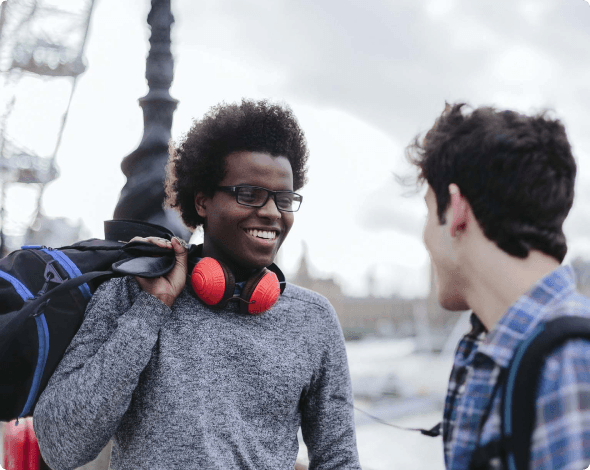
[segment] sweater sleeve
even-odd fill
[[[55,470],[74,469],[94,459],[113,436],[123,415],[127,410],[141,373],[150,360],[153,348],[157,341],[160,327],[170,312],[167,306],[154,297],[142,291],[132,277],[110,280],[100,286],[88,305],[83,323],[65,353],[38,402],[34,411],[34,427],[43,459]]]
[[[301,405],[302,420],[301,425],[303,438],[307,446],[310,460],[309,470],[360,469],[356,441],[353,406],[352,389],[343,334],[335,312],[329,303],[322,324],[314,326],[314,330],[322,335],[315,338],[324,340],[315,344],[314,348],[320,347],[320,354],[317,367],[313,374],[309,387],[303,393]]]

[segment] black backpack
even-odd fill
[[[507,377],[502,381],[501,400],[501,438],[475,449],[470,464],[470,470],[488,470],[498,468],[501,461],[507,470],[529,470],[531,440],[535,422],[535,397],[540,378],[541,368],[546,357],[555,349],[569,340],[578,338],[590,340],[590,319],[576,316],[563,316],[538,325],[530,336],[518,345],[507,371]],[[418,432],[431,437],[438,437],[441,433],[442,423],[439,423],[429,430],[412,428],[401,428]]]
[[[501,403],[501,426],[502,434],[501,438],[477,449],[474,453],[470,468],[474,470],[483,470],[494,467],[494,460],[501,459],[508,470],[529,470],[531,440],[535,422],[535,398],[543,363],[548,354],[568,340],[579,338],[590,340],[590,319],[576,316],[563,316],[537,326],[531,335],[517,347],[503,384]]]
[[[40,246],[26,246],[0,259],[0,421],[7,421],[32,415],[37,401],[83,320],[86,306],[98,286],[107,279],[118,276],[135,275],[149,278],[164,275],[172,269],[175,259],[173,251],[149,243],[139,242],[126,243],[119,240],[129,240],[135,236],[157,236],[170,240],[173,235],[168,229],[156,225],[127,220],[105,221],[105,240],[90,239],[57,249]]]

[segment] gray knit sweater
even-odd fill
[[[114,437],[110,468],[118,470],[156,469],[292,469],[298,452],[297,432],[300,425],[310,458],[310,469],[359,469],[353,418],[351,385],[343,336],[334,310],[326,299],[314,292],[289,284],[274,308],[259,316],[241,315],[234,301],[222,310],[214,310],[202,304],[185,288],[171,309],[152,296],[142,291],[132,277],[110,280],[99,287],[88,307],[84,321],[39,400],[34,413],[34,426],[43,458],[55,470],[73,469],[95,458],[103,447]]]

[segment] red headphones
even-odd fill
[[[223,307],[231,300],[240,300],[240,312],[257,315],[269,310],[276,302],[286,286],[284,275],[277,266],[273,264],[267,268],[262,269],[248,279],[242,289],[241,297],[234,295],[236,284],[234,276],[230,269],[222,262],[210,257],[200,258],[193,269],[190,277],[193,289],[198,298],[206,304],[213,307]]]

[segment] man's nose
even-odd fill
[[[281,217],[281,213],[278,209],[275,201],[273,197],[269,197],[265,205],[259,209],[259,214],[271,218],[275,218],[277,219]]]

